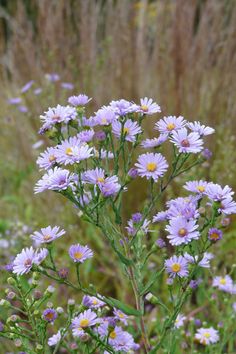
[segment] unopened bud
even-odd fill
[[[16,284],[17,284],[15,279],[13,277],[9,277],[7,280],[7,283],[12,286],[16,286]]]

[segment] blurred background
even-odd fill
[[[193,178],[203,177],[236,188],[235,172],[236,150],[235,134],[236,130],[236,4],[235,0],[85,0],[0,0],[0,118],[1,122],[0,137],[0,255],[5,262],[25,245],[29,245],[29,233],[39,227],[57,224],[66,229],[70,240],[88,244],[100,254],[96,259],[99,274],[90,274],[89,264],[83,277],[98,279],[100,288],[122,298],[121,292],[128,294],[110,256],[109,247],[98,232],[89,226],[81,223],[75,209],[61,197],[52,193],[33,195],[33,186],[40,176],[35,161],[40,152],[46,148],[48,143],[46,138],[37,134],[40,124],[39,117],[48,107],[66,103],[68,97],[73,94],[84,93],[93,98],[88,114],[114,99],[123,98],[136,101],[145,96],[152,97],[162,108],[162,115],[182,115],[189,120],[198,120],[215,128],[217,133],[208,140],[208,146],[213,152],[213,157],[201,172],[197,171]],[[219,252],[219,259],[234,259],[233,243],[236,239],[232,230],[222,244],[225,252]],[[126,209],[127,219],[134,212],[138,211],[142,187],[139,194],[130,192]],[[146,126],[146,137],[152,137],[154,118]],[[59,251],[63,252],[63,240],[58,240]]]

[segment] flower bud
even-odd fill
[[[21,347],[23,343],[22,342],[20,339],[15,339],[14,341],[14,345],[17,347]]]
[[[62,314],[64,311],[65,310],[61,307],[57,307],[56,310],[58,314]]]
[[[16,281],[13,277],[9,277],[7,280],[7,283],[12,286],[16,286],[17,285]]]
[[[54,293],[55,291],[55,287],[54,287],[51,285],[49,285],[48,288],[47,288],[45,293],[47,294],[51,294],[50,295]]]
[[[36,272],[33,272],[33,279],[35,280],[39,280],[40,278],[40,273]]]
[[[33,295],[35,300],[39,300],[42,296],[43,295],[41,291],[37,290],[36,290]]]
[[[10,305],[9,301],[8,301],[4,299],[3,298],[0,302],[0,306],[1,306],[5,308],[9,308],[10,306]]]
[[[7,298],[8,300],[12,300],[16,297],[16,293],[12,291],[9,291],[7,294]]]

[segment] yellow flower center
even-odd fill
[[[109,336],[111,339],[115,339],[117,335],[115,331],[113,329],[112,333],[111,331]]]
[[[49,161],[52,162],[56,160],[56,157],[54,155],[50,155],[52,156],[49,156]]]
[[[103,183],[104,182],[104,178],[100,177],[97,179],[97,182]]]
[[[52,237],[49,235],[44,235],[43,239],[46,241],[50,240]]]
[[[128,134],[129,132],[129,128],[125,127],[124,130],[123,128],[124,134]]]
[[[187,235],[187,230],[185,228],[181,228],[180,230],[179,228],[178,235],[181,237],[183,237]]]
[[[221,285],[225,285],[226,283],[226,279],[225,278],[221,278],[220,281],[219,281]]]
[[[208,332],[204,332],[203,335],[205,338],[210,338],[210,333]]]
[[[82,319],[80,322],[80,327],[83,328],[88,326],[89,324],[89,320],[87,319]]]
[[[70,155],[72,155],[72,148],[70,147],[69,146],[66,150],[66,155],[72,156]]]
[[[142,105],[141,108],[144,112],[147,112],[148,110],[148,106],[146,105]]]
[[[171,267],[173,272],[177,273],[178,272],[180,271],[181,267],[179,263],[174,263]]]
[[[95,299],[92,301],[93,305],[97,305],[98,303],[99,302]]]
[[[205,187],[203,186],[198,186],[197,189],[199,192],[204,192],[205,191]]]
[[[103,124],[107,124],[107,120],[104,116],[101,120],[102,125]]]
[[[79,259],[81,259],[83,255],[81,252],[75,252],[74,254],[74,258]]]
[[[120,318],[124,318],[124,314],[120,312],[119,311],[118,315]]]
[[[214,232],[211,234],[210,235],[210,239],[213,240],[218,240],[219,238],[219,234]]]
[[[167,130],[171,131],[175,128],[175,124],[173,123],[169,123],[167,126]]]
[[[148,163],[146,167],[149,172],[153,172],[156,171],[157,167],[157,164],[153,162],[149,162],[151,163]]]

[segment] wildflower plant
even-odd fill
[[[159,134],[152,139],[145,139],[143,126],[152,114],[160,113],[160,107],[152,99],[142,98],[138,104],[121,99],[101,108],[90,117],[86,116],[86,106],[92,99],[85,95],[69,97],[67,106],[58,105],[41,115],[42,126],[39,132],[48,136],[54,144],[38,156],[37,163],[43,174],[36,184],[35,193],[54,191],[65,197],[79,210],[82,220],[95,226],[116,256],[116,267],[120,266],[134,294],[135,306],[118,299],[98,293],[94,285],[87,286],[80,280],[84,262],[92,262],[93,250],[80,239],[68,247],[68,263],[73,264],[77,278],[77,284],[71,280],[67,269],[61,269],[60,260],[56,255],[58,238],[66,238],[66,231],[57,226],[47,226],[32,233],[31,238],[33,245],[17,254],[8,269],[12,274],[8,281],[7,299],[1,300],[1,305],[9,310],[16,311],[1,327],[0,336],[11,339],[27,353],[57,353],[62,347],[69,353],[142,353],[175,352],[175,337],[179,336],[178,330],[187,323],[192,326],[192,317],[183,315],[184,305],[201,282],[202,269],[209,271],[213,255],[209,250],[223,237],[222,220],[236,212],[236,204],[233,198],[234,193],[230,187],[203,180],[191,180],[185,183],[178,197],[167,201],[165,210],[161,210],[163,195],[174,179],[201,164],[210,157],[210,151],[204,147],[205,137],[215,132],[199,122],[187,122],[184,117],[169,116],[158,120],[153,127]],[[226,334],[214,328],[218,325],[210,322],[197,329],[185,345],[190,351],[195,346],[215,345],[215,352],[220,352],[221,340],[225,343]],[[135,210],[128,222],[123,215],[124,198],[136,178],[146,179],[147,188],[146,200],[141,211]],[[40,280],[45,278],[71,289],[75,295],[83,295],[82,301],[68,299],[66,309],[54,308],[53,303],[48,301],[56,290],[51,285],[45,291],[37,290]],[[212,290],[217,289],[231,296],[236,293],[236,287],[230,275],[215,276],[212,282]],[[165,278],[169,297],[163,298],[154,290],[155,284],[162,283]],[[158,254],[158,260],[149,272],[152,254]],[[164,145],[172,152],[171,157],[164,157]],[[62,327],[58,328],[57,321],[61,315],[64,319]],[[150,306],[157,308],[157,312],[151,311],[152,320],[150,324]],[[163,230],[163,237],[157,237],[157,230]],[[18,299],[18,307],[14,306],[13,298]]]

